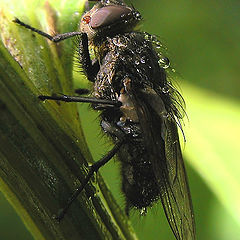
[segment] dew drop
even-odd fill
[[[142,207],[144,208],[140,209],[140,213],[142,216],[146,216],[147,212],[147,208],[146,207]]]
[[[167,57],[163,57],[159,59],[159,64],[160,64],[162,68],[166,69],[170,66],[170,62],[168,58]]]
[[[169,92],[169,88],[166,86],[162,88],[162,92],[165,94],[168,94]]]
[[[142,57],[140,61],[142,61],[140,62],[144,64],[146,61],[145,62],[145,57]]]

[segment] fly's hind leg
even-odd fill
[[[108,152],[105,156],[91,166],[89,171],[86,177],[79,188],[77,188],[68,201],[64,207],[65,208],[60,209],[57,216],[54,216],[55,219],[59,221],[61,221],[61,220],[67,212],[69,208],[74,201],[82,191],[85,187],[89,181],[92,176],[103,166],[109,161],[113,158],[113,157],[118,151],[122,145],[124,141],[125,140],[119,140],[115,145],[112,150]]]
[[[117,136],[119,140],[115,143],[115,145],[112,150],[108,152],[105,156],[91,166],[89,171],[85,179],[80,187],[75,190],[71,197],[68,201],[64,208],[60,209],[58,213],[54,218],[59,221],[62,219],[73,202],[75,200],[85,187],[88,182],[95,172],[96,172],[110,160],[113,158],[113,157],[124,143],[124,135],[119,135],[119,130],[102,121],[101,124],[103,129],[111,134],[113,134]],[[121,106],[121,102],[102,99],[93,98],[89,97],[69,96],[63,95],[55,95],[53,96],[39,96],[40,101],[41,100],[51,100],[69,102],[86,102],[93,103],[105,109],[111,107],[118,108]]]

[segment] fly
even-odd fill
[[[195,240],[195,225],[191,197],[179,142],[178,125],[182,131],[180,121],[184,114],[184,101],[179,93],[173,86],[168,77],[169,60],[161,52],[161,45],[156,37],[139,30],[138,26],[142,19],[141,15],[136,9],[125,4],[123,0],[100,0],[82,16],[79,31],[60,34],[53,36],[32,27],[15,18],[14,22],[33,31],[54,42],[58,42],[78,35],[78,59],[85,74],[89,81],[93,82],[92,97],[58,95],[50,96],[38,96],[42,100],[58,100],[68,102],[88,102],[92,104],[93,109],[101,110],[100,125],[104,132],[111,137],[114,143],[114,148],[102,158],[90,167],[88,175],[82,184],[74,193],[64,208],[59,211],[58,220],[63,218],[71,204],[81,192],[94,174],[116,154],[120,162],[122,179],[122,192],[124,193],[126,205],[125,209],[127,216],[132,208],[138,209],[142,214],[156,202],[161,201],[169,224],[177,240]],[[89,49],[94,51],[95,59],[91,59]],[[85,93],[83,89],[80,93]]]

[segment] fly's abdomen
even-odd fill
[[[159,199],[160,195],[159,187],[157,183],[152,164],[150,160],[149,154],[146,149],[139,124],[128,121],[124,122],[120,121],[116,122],[106,118],[105,114],[102,114],[102,118],[101,125],[104,131],[112,137],[114,141],[125,139],[125,143],[121,147],[118,153],[118,158],[120,162],[121,166],[122,186],[122,190],[125,196],[126,201],[127,213],[129,209],[134,207],[138,209],[142,209],[152,205],[155,201]],[[110,116],[114,116],[113,111]]]
[[[131,208],[134,207],[140,209],[145,208],[152,205],[155,201],[159,199],[159,188],[156,181],[152,165],[150,161],[146,150],[140,141],[134,141],[125,144],[121,149],[119,153],[119,160],[121,161],[122,185],[122,191],[126,194],[126,199],[127,207]]]

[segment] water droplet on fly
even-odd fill
[[[159,60],[159,64],[160,64],[162,68],[166,69],[170,66],[170,62],[168,58],[166,57],[161,58]]]
[[[137,54],[138,53],[141,53],[142,49],[141,51],[141,48],[140,48],[136,49]]]
[[[146,216],[147,212],[147,208],[143,207],[145,208],[140,209],[140,213],[142,216]]]
[[[144,64],[146,61],[145,62],[145,57],[142,57],[140,61],[142,61],[140,62]]]
[[[149,41],[151,38],[149,34],[145,32],[144,35],[145,40]]]
[[[162,88],[162,91],[164,94],[168,94],[169,93],[169,89],[168,86],[166,86]]]

